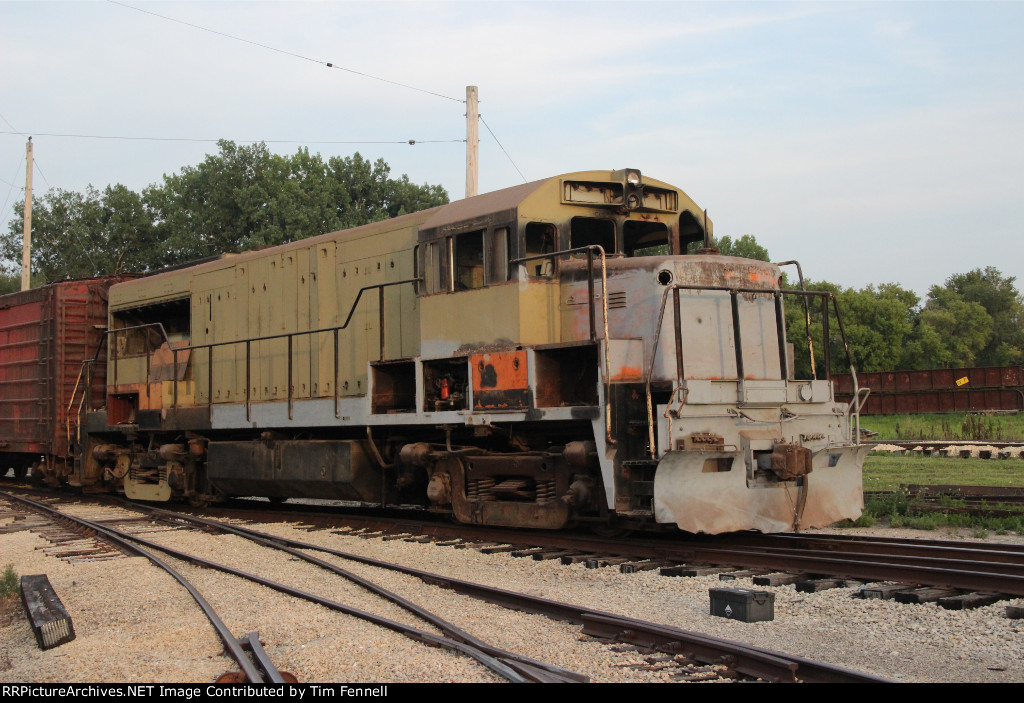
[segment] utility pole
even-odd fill
[[[466,175],[466,198],[476,196],[478,192],[478,149],[479,145],[478,128],[479,124],[478,99],[478,86],[466,86],[467,124]]]
[[[30,261],[31,251],[31,229],[32,195],[33,153],[32,138],[29,137],[26,149],[26,158],[27,162],[26,175],[23,235],[23,248],[22,267],[21,290],[24,291],[30,288],[31,265]]]

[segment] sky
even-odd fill
[[[265,141],[273,151],[289,155],[304,146],[326,158],[359,153],[418,183],[441,184],[454,200],[465,196],[465,86],[478,85],[480,100],[480,193],[577,170],[633,168],[677,186],[708,211],[718,237],[753,234],[776,261],[798,259],[806,276],[852,288],[896,282],[922,296],[954,274],[992,266],[1024,283],[1024,2],[483,2],[148,2],[144,1],[0,2],[0,203],[7,221],[24,192],[26,137],[33,135],[36,197],[51,188],[79,191],[120,183],[138,191],[217,151],[216,140]]]

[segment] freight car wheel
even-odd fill
[[[28,473],[28,465],[20,464],[13,467],[15,479],[21,480],[25,478]]]

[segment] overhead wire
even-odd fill
[[[6,209],[10,200],[11,194],[15,188],[22,190],[22,188],[17,186],[12,182],[6,198],[3,205],[0,209],[0,213],[6,212]],[[25,161],[25,157],[23,156],[12,180],[12,181],[17,178],[17,174],[24,167]]]
[[[230,34],[140,8],[115,0],[106,0],[110,3],[203,31],[286,55],[340,70],[357,75],[391,84],[456,102],[465,103],[466,99],[461,99],[349,68],[325,61]],[[526,178],[481,115],[480,119],[484,124],[487,130],[517,171],[525,183]],[[346,144],[351,142],[316,142],[325,143]],[[365,144],[386,142],[358,142]]]
[[[378,76],[353,69],[337,65],[332,62],[317,59],[223,32],[140,8],[115,0],[106,0],[110,3],[143,13],[230,39],[325,66],[329,68],[340,70],[367,78],[387,83],[434,96],[457,102],[466,102],[464,100]]]
[[[7,125],[11,127],[12,130],[16,130],[16,129],[10,121],[1,113],[0,114],[0,119],[2,119]]]
[[[345,144],[354,145],[377,144],[404,144],[411,145],[431,143],[463,143],[465,139],[442,139],[426,140],[416,139],[394,140],[273,140],[261,139],[259,140],[231,140],[243,144],[254,144],[258,143],[273,144]],[[131,136],[32,132],[32,136],[41,136],[63,138],[74,138],[135,141],[162,141],[216,143],[222,139],[206,138],[171,137]],[[27,132],[0,130],[0,134],[6,134],[28,136]]]
[[[525,183],[528,181],[522,172],[508,153],[484,119],[482,115],[478,117],[487,130],[516,170]]]
[[[37,159],[33,156],[33,167],[39,174],[43,179],[46,184],[47,188],[52,188],[52,187],[39,165]]]
[[[111,3],[129,9],[247,44],[340,70],[353,74],[457,102],[466,103],[463,99],[457,98],[317,59],[223,32],[140,8],[115,0],[106,0]],[[406,144],[410,145],[430,143],[464,143],[466,139],[430,140],[322,140],[318,141],[302,140],[235,140],[242,143],[291,144],[333,144],[337,145]],[[44,133],[34,132],[33,135],[52,137],[136,141],[159,141],[217,143],[219,139],[176,137],[138,137],[115,135],[98,135],[63,133]],[[479,119],[523,180],[527,180],[521,170],[481,115]],[[0,131],[0,134],[28,135],[17,129],[0,113],[0,117],[13,131]],[[40,174],[50,188],[48,180],[40,169]],[[39,164],[34,160],[37,169]]]

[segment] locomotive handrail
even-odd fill
[[[808,345],[810,362],[812,374],[812,379],[816,379],[816,365],[814,357],[813,340],[810,329],[810,310],[807,298],[804,296],[803,304],[805,315],[805,327]],[[791,260],[774,264],[779,267],[787,265],[795,265],[797,270],[798,278],[801,290],[806,292],[806,284],[802,272],[802,268],[799,262],[795,260]]]
[[[588,245],[579,247],[536,255],[511,259],[509,264],[519,264],[535,260],[550,259],[554,262],[555,257],[586,252],[587,258],[588,307],[590,329],[590,338],[592,342],[597,342],[596,317],[594,302],[594,276],[593,261],[595,253],[600,254],[602,282],[602,307],[604,342],[604,384],[606,412],[606,442],[611,445],[618,443],[612,435],[611,425],[612,405],[609,382],[609,373],[610,365],[609,358],[608,303],[606,253],[601,245]]]
[[[402,280],[369,285],[359,289],[344,323],[338,326],[329,327],[221,342],[171,348],[175,373],[178,367],[178,353],[199,349],[208,349],[208,406],[212,417],[213,399],[213,348],[244,343],[246,347],[246,418],[251,421],[251,343],[256,342],[267,341],[286,338],[288,342],[288,418],[293,420],[293,339],[298,336],[305,336],[329,332],[333,333],[333,360],[335,416],[340,418],[340,396],[338,390],[338,380],[339,366],[338,362],[339,346],[338,332],[348,327],[364,291],[378,289],[379,317],[380,360],[384,359],[385,338],[384,315],[384,289],[391,286],[423,281],[422,276]],[[178,410],[178,381],[175,374],[173,392],[172,409]]]
[[[684,379],[681,317],[679,291],[684,290],[728,292],[730,294],[737,376],[737,383],[742,384],[744,379],[743,366],[743,356],[737,295],[741,293],[771,295],[775,301],[776,323],[781,379],[788,379],[788,361],[786,351],[785,322],[782,307],[782,295],[798,295],[804,298],[817,297],[822,298],[823,336],[826,341],[829,337],[828,316],[828,300],[832,301],[851,372],[855,369],[835,294],[827,291],[810,291],[802,290],[739,288],[723,286],[689,285],[674,283],[665,288],[653,343],[653,348],[645,379],[645,387],[648,419],[650,452],[652,459],[657,459],[657,449],[654,433],[651,380],[660,344],[660,337],[670,291],[673,296],[677,381],[680,385]],[[824,346],[826,379],[831,379],[831,355],[827,340]],[[859,407],[854,413],[856,423],[859,428]]]
[[[590,326],[590,341],[597,341],[596,326],[596,314],[594,304],[594,291],[593,260],[595,252],[600,254],[602,267],[602,291],[603,311],[605,319],[605,328],[607,333],[607,289],[606,266],[606,253],[603,247],[599,245],[589,245],[536,255],[511,259],[509,264],[520,264],[530,261],[548,259],[554,261],[556,257],[578,253],[587,253],[588,291],[588,302]]]

